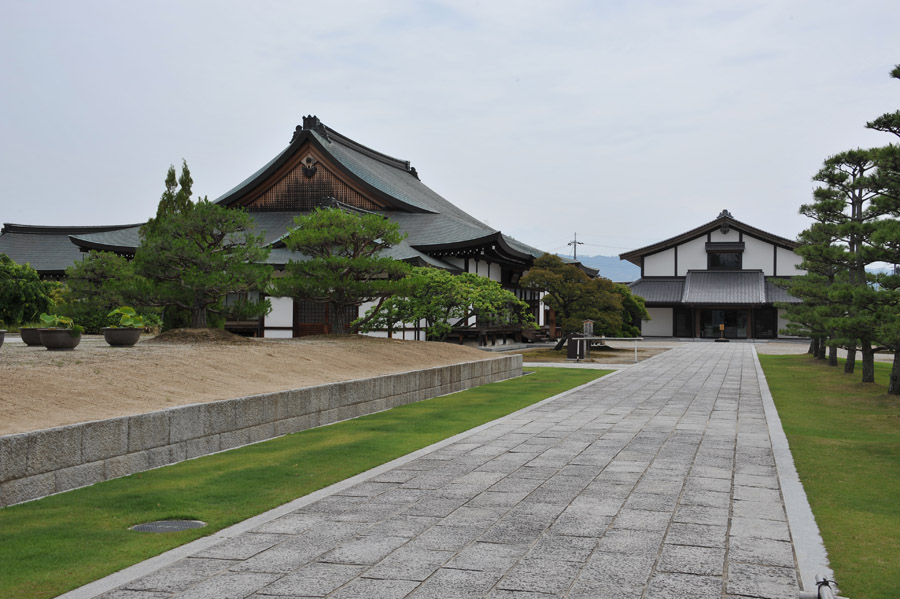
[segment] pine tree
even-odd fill
[[[160,218],[164,215],[187,211],[194,205],[191,199],[193,181],[186,160],[183,159],[181,175],[176,179],[176,173],[174,165],[170,165],[165,181],[165,190],[161,196],[158,206],[156,218]]]
[[[872,276],[872,289],[877,295],[876,331],[874,335],[879,344],[892,351],[894,355],[888,390],[889,394],[900,395],[900,275],[897,271],[900,260],[900,216],[900,147],[892,144],[878,150],[875,158],[879,168],[879,175],[883,191],[877,201],[882,211],[894,217],[879,220],[872,235],[873,251],[877,260],[895,265],[893,271]],[[867,128],[892,134],[900,139],[900,110],[880,116],[866,124]],[[891,78],[900,79],[900,64],[891,71]]]
[[[174,166],[170,166],[156,216],[141,228],[141,242],[134,257],[135,287],[132,291],[141,305],[181,309],[189,313],[191,328],[207,328],[209,314],[230,315],[240,318],[260,316],[269,310],[269,302],[244,301],[226,308],[225,299],[228,294],[245,294],[252,291],[263,291],[268,284],[272,269],[264,263],[270,249],[263,246],[262,236],[254,234],[252,217],[242,210],[224,208],[202,197],[196,204],[191,201],[193,183],[187,164],[183,161],[182,173],[176,182]]]
[[[332,332],[341,333],[355,332],[361,324],[351,312],[365,302],[372,301],[383,302],[397,291],[397,282],[408,274],[410,267],[405,263],[383,255],[381,252],[401,242],[405,235],[401,234],[397,224],[377,214],[359,214],[345,211],[339,208],[321,208],[295,218],[295,226],[284,240],[288,248],[302,254],[303,258],[290,261],[285,268],[285,275],[273,281],[272,295],[288,297],[328,305]]]

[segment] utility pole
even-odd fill
[[[577,260],[577,245],[581,245],[584,243],[582,242],[577,241],[577,233],[578,232],[574,233],[574,238],[572,241],[568,242],[568,245],[573,247],[573,259]]]

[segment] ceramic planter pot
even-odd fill
[[[41,343],[49,350],[59,351],[60,350],[72,350],[80,343],[82,335],[72,336],[69,329],[51,328],[43,328],[39,330]]]
[[[42,345],[40,338],[39,329],[34,327],[20,328],[20,333],[22,341],[28,346],[37,346]]]
[[[138,341],[143,330],[142,328],[118,327],[110,327],[102,329],[105,341],[111,346],[116,347],[127,347],[134,346]]]

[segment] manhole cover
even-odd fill
[[[198,520],[163,520],[153,522],[145,523],[133,526],[129,529],[139,532],[160,533],[175,532],[207,526],[206,523]]]

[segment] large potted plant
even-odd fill
[[[19,331],[22,341],[28,346],[38,346],[42,345],[40,338],[39,327],[20,327]]]
[[[43,313],[40,317],[41,321],[48,327],[39,329],[41,343],[49,350],[73,350],[79,343],[84,329],[79,325],[75,324],[71,318],[63,316],[53,315]]]
[[[108,313],[109,318],[119,315],[119,320],[118,325],[102,328],[104,338],[109,345],[115,347],[127,347],[134,346],[139,339],[144,326],[144,320],[133,308],[126,306],[122,306]]]

